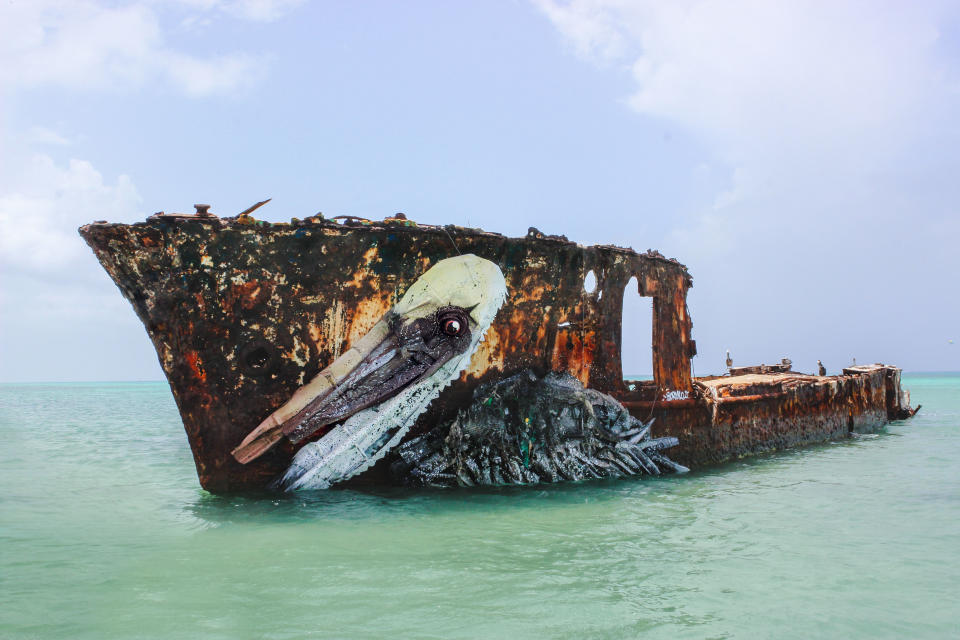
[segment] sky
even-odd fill
[[[820,358],[832,373],[852,362],[888,362],[910,371],[960,370],[960,5],[954,2],[527,0],[468,2],[308,2],[299,0],[3,1],[0,16],[0,381],[163,380],[146,331],[75,230],[94,219],[134,223],[159,210],[190,212],[194,203],[211,203],[214,214],[234,215],[256,201],[274,198],[255,215],[274,222],[317,213],[382,218],[400,210],[421,223],[473,225],[517,237],[531,226],[578,241],[655,249],[688,265],[695,281],[688,300],[699,352],[693,362],[696,375],[722,372],[728,348],[737,366],[791,358],[799,371],[814,371]],[[632,374],[649,372],[649,302],[632,295],[625,306],[624,369]]]

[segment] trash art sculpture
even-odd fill
[[[609,395],[644,423],[656,418],[655,435],[681,438],[670,458],[694,469],[758,453],[850,438],[914,414],[898,367],[883,363],[842,368],[833,375],[808,375],[790,364],[734,366],[730,357],[725,375],[694,376],[691,359],[697,351],[687,299],[693,277],[681,263],[650,249],[644,253],[611,245],[586,246],[532,228],[522,237],[510,237],[480,229],[420,224],[405,218],[328,220],[319,214],[287,223],[256,220],[250,214],[261,202],[235,217],[219,217],[200,204],[195,215],[160,212],[132,225],[97,221],[78,230],[143,323],[177,403],[202,487],[214,494],[263,489],[283,476],[301,447],[316,438],[341,452],[304,449],[298,464],[312,451],[327,460],[316,473],[293,470],[288,485],[339,483],[382,455],[390,457],[362,480],[385,483],[404,441],[439,428],[427,459],[409,459],[402,482],[421,484],[466,483],[455,464],[426,463],[450,437],[448,454],[468,467],[467,481],[485,484],[496,470],[509,483],[519,475],[503,476],[504,451],[488,459],[478,437],[458,443],[452,422],[468,408],[479,385],[499,383],[529,368],[539,375],[567,372],[588,388]],[[637,294],[650,300],[651,379],[625,379],[621,357],[626,334],[639,338],[638,327],[624,324],[624,300]],[[426,265],[467,275],[467,287],[437,275],[439,297],[427,309],[416,301],[414,285]],[[535,463],[543,452],[560,478],[581,473],[561,453],[554,465],[547,448],[531,440],[530,467],[541,481],[554,477]],[[509,294],[486,333],[489,343],[471,353],[484,330],[481,308],[492,316],[506,281]],[[446,374],[451,383],[432,403],[428,399]],[[503,420],[516,441],[523,442],[520,424]],[[543,437],[552,442],[557,427],[543,424]],[[446,261],[452,246],[469,256]],[[587,437],[574,453],[595,451]],[[486,297],[480,303],[465,299],[471,290]],[[470,333],[440,338],[442,330]],[[477,464],[482,476],[472,473],[468,458]],[[389,311],[407,289],[406,302]],[[324,373],[308,384],[303,383],[326,366]],[[590,473],[606,468],[591,462]],[[252,435],[251,428],[273,412]],[[456,374],[469,361],[469,373]],[[416,424],[406,426],[418,410]]]
[[[569,374],[550,373],[541,380],[529,369],[509,378],[477,387],[472,405],[461,411],[452,423],[411,440],[398,448],[399,460],[393,463],[392,470],[398,480],[416,486],[464,486],[520,484],[687,472],[687,468],[668,459],[662,451],[679,443],[676,437],[651,438],[652,419],[645,423],[631,416],[625,407],[610,396],[585,387]]]
[[[418,279],[388,313],[372,329],[252,431],[232,453],[243,464],[259,457],[284,436],[299,443],[325,426],[345,421],[315,442],[307,444],[297,454],[281,481],[285,489],[325,488],[363,472],[397,444],[427,405],[466,368],[472,355],[506,297],[506,285],[500,269],[493,263],[470,254],[439,261]]]
[[[318,440],[302,446],[278,484],[285,489],[324,489],[362,473],[397,446],[430,402],[464,370],[508,294],[499,266],[471,254],[438,261],[407,290],[398,303],[364,336],[248,434],[232,454],[244,464],[262,455],[284,437],[298,443],[325,427],[339,423]],[[505,442],[517,441],[518,451],[487,461],[488,445],[473,453],[460,439],[455,451],[447,449],[448,462],[444,465],[422,436],[400,452],[409,467],[409,484],[507,484],[661,472],[658,463],[672,470],[686,470],[662,458],[656,451],[676,443],[674,438],[649,440],[649,426],[639,422],[611,397],[585,389],[570,377],[551,376],[537,384],[523,373],[495,386],[493,391],[503,404],[540,403],[519,429],[512,421],[501,422],[498,428],[482,415],[492,403],[469,409],[454,425],[456,433],[484,431],[484,437],[499,443],[490,451],[504,452]],[[557,415],[543,424],[538,417],[552,411]],[[492,460],[494,471],[472,473],[469,469],[489,469]],[[418,460],[416,451],[432,454]]]

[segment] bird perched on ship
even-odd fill
[[[287,489],[326,488],[360,474],[396,447],[433,399],[465,369],[507,295],[505,281],[498,265],[471,254],[439,261],[410,286],[397,304],[367,333],[246,436],[232,454],[241,463],[251,462],[285,437],[298,443],[324,429],[329,429],[321,438],[302,447],[277,485]],[[507,473],[486,476],[493,484],[660,472],[656,460],[659,450],[677,442],[667,438],[650,445],[649,426],[638,423],[614,399],[586,390],[570,377],[552,381],[552,393],[568,406],[579,406],[585,419],[578,420],[576,433],[526,422],[528,472],[521,477]],[[562,439],[578,440],[586,445],[574,451]],[[513,438],[514,431],[504,422],[501,437]],[[516,393],[529,394],[532,389],[515,387]],[[411,478],[426,477],[411,471]],[[438,475],[429,484],[440,484]],[[481,478],[471,484],[485,484]]]
[[[733,367],[733,361],[731,357],[730,352],[728,349],[726,352],[726,366],[728,370]]]
[[[818,375],[821,376],[826,376],[826,370],[821,360],[817,359],[818,369]]]

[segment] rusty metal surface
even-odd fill
[[[686,402],[654,402],[649,398],[654,391],[637,383],[637,389],[628,392],[625,404],[637,418],[645,419],[655,415],[658,435],[676,436],[681,443],[671,451],[671,458],[691,468],[718,463],[751,454],[846,438],[851,434],[874,431],[890,420],[912,416],[908,401],[900,386],[900,369],[884,365],[871,365],[841,376],[818,376],[799,374],[753,374],[696,380],[693,396]]]
[[[732,376],[737,376],[757,373],[761,374],[768,373],[783,373],[791,371],[792,367],[790,360],[785,358],[781,363],[770,365],[764,364],[740,367],[728,367],[728,373]]]
[[[693,282],[684,266],[655,252],[643,254],[612,246],[582,247],[562,237],[545,235],[533,229],[524,238],[510,238],[473,229],[419,226],[399,216],[378,224],[350,218],[344,225],[318,218],[273,225],[242,215],[232,219],[219,219],[204,210],[200,216],[158,214],[136,225],[94,223],[79,230],[148,329],[183,419],[203,488],[217,492],[263,487],[285,468],[296,449],[288,442],[246,467],[234,461],[229,452],[257,424],[365,332],[394,304],[402,292],[435,261],[460,253],[473,253],[500,265],[511,294],[467,370],[418,421],[419,431],[465,406],[476,384],[529,368],[542,375],[550,371],[567,371],[587,386],[617,396],[625,392],[620,361],[622,305],[625,283],[636,276],[640,294],[653,297],[654,318],[653,355],[655,384],[664,393],[690,394],[693,390],[689,360],[695,351],[685,296]],[[591,294],[584,290],[584,278],[593,270],[599,283]]]
[[[913,414],[897,368],[880,365],[853,367],[838,376],[811,376],[790,371],[790,364],[737,368],[732,376],[691,379],[690,359],[696,351],[685,297],[693,282],[684,266],[655,252],[639,253],[613,246],[586,247],[531,229],[525,238],[511,238],[470,228],[420,226],[399,214],[380,223],[349,217],[341,224],[318,217],[279,225],[256,221],[246,213],[230,220],[217,218],[202,204],[195,215],[159,213],[136,225],[94,223],[79,230],[146,326],[179,407],[203,487],[214,493],[264,487],[286,467],[297,448],[287,441],[250,465],[239,465],[229,453],[254,426],[370,329],[429,265],[459,252],[473,253],[500,265],[510,294],[468,369],[420,418],[410,436],[421,433],[469,404],[475,386],[530,368],[540,377],[550,371],[570,373],[588,387],[617,397],[638,419],[656,418],[655,435],[678,437],[680,444],[670,455],[685,466],[698,467],[753,453],[846,437]],[[653,381],[623,383],[621,361],[621,323],[624,286],[636,276],[639,294],[653,297]],[[584,279],[591,270],[598,280],[594,292],[584,291]]]

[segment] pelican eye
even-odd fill
[[[437,319],[437,324],[441,332],[447,336],[452,337],[462,336],[467,330],[467,323],[466,314],[458,309],[446,309],[439,313]]]
[[[462,328],[461,324],[459,320],[453,319],[449,319],[445,321],[443,328],[444,333],[451,336],[455,336],[461,333]]]

